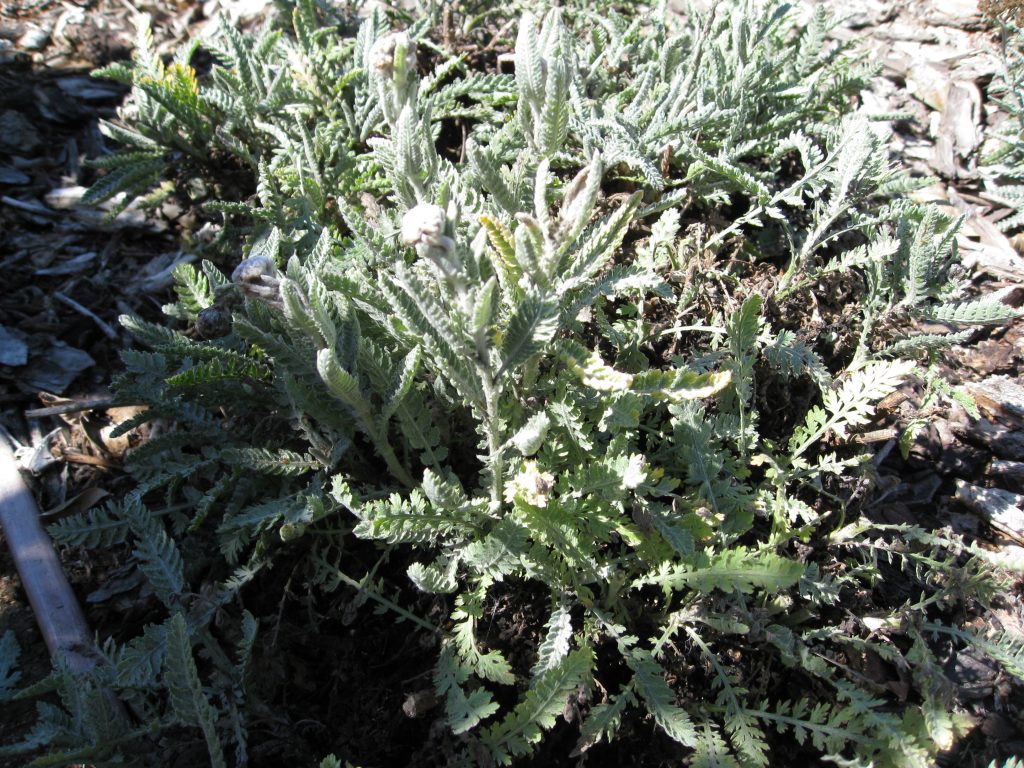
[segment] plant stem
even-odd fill
[[[368,597],[394,613],[433,633],[438,634],[442,632],[440,628],[423,619],[385,597],[369,587],[361,581],[357,581],[346,574],[339,569],[335,569],[335,575],[340,581],[357,590],[365,593]]]
[[[484,428],[488,445],[488,468],[490,472],[490,492],[492,506],[496,508],[500,505],[503,494],[503,474],[502,443],[500,436],[500,422],[498,414],[498,389],[488,373],[482,371],[481,380],[483,385],[485,400],[485,419]]]
[[[411,488],[416,484],[409,472],[399,461],[394,451],[386,437],[375,434],[371,434],[371,438],[379,455],[384,459],[392,475],[404,485]]]

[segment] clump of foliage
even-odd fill
[[[978,7],[982,14],[992,19],[999,20],[1012,20],[1019,25],[1024,19],[1024,4],[1019,0],[979,0]]]
[[[86,679],[61,669],[41,686],[61,694],[63,710],[46,705],[30,742],[94,764],[151,764],[153,741],[197,733],[213,766],[249,762],[252,721],[268,709],[253,684],[261,630],[273,620],[242,608],[283,558],[322,608],[351,587],[438,643],[432,678],[454,765],[508,764],[529,753],[563,717],[576,727],[574,755],[614,740],[625,719],[649,718],[694,765],[768,766],[776,749],[800,750],[841,765],[926,766],[966,728],[939,659],[957,644],[983,649],[1020,677],[1024,655],[1018,640],[972,632],[961,621],[991,601],[1004,578],[990,555],[945,533],[863,521],[855,501],[872,478],[872,463],[847,440],[931,353],[964,338],[958,331],[890,340],[917,318],[958,326],[1002,322],[1014,312],[994,298],[966,300],[955,265],[954,224],[898,195],[909,184],[854,103],[873,71],[851,52],[825,43],[830,21],[822,10],[803,20],[783,2],[746,0],[684,15],[589,12],[583,3],[517,18],[513,74],[472,71],[435,41],[430,16],[397,33],[378,9],[348,38],[324,23],[311,1],[295,7],[290,31],[268,30],[246,46],[228,25],[210,44],[216,63],[203,79],[188,67],[194,45],[165,65],[143,46],[133,66],[104,71],[134,85],[127,125],[109,129],[124,141],[92,197],[144,194],[185,155],[201,164],[213,146],[245,160],[258,176],[255,197],[211,205],[248,234],[231,276],[211,262],[180,267],[170,326],[123,318],[146,350],[125,350],[119,397],[151,406],[119,429],[158,421],[170,427],[131,455],[138,489],[125,500],[54,525],[58,542],[96,547],[128,542],[165,615],[134,639],[105,643],[97,670]],[[479,631],[497,591],[535,604],[534,647],[503,649]],[[906,672],[915,700],[899,702],[865,681],[856,661],[870,655]],[[906,579],[906,594],[888,603],[874,592],[883,571]],[[438,625],[404,587],[409,584],[446,611]],[[348,571],[365,560],[368,541],[381,557],[365,574]],[[112,693],[126,703],[127,717],[108,705]],[[822,333],[816,313],[839,332]]]
[[[1015,211],[999,221],[998,226],[1005,231],[1016,232],[1024,221],[1024,141],[1021,134],[1024,129],[1024,36],[1018,26],[1019,17],[1005,8],[991,14],[1000,24],[999,54],[1002,67],[989,87],[989,94],[1007,117],[993,130],[990,141],[994,147],[983,159],[983,165],[991,182],[989,189]]]

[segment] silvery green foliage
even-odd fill
[[[1000,59],[1002,67],[989,87],[989,93],[1005,114],[1005,119],[994,128],[986,146],[990,151],[982,159],[983,170],[988,178],[990,191],[1014,210],[1013,214],[997,222],[1001,229],[1012,232],[1018,230],[1024,221],[1024,142],[1021,137],[1024,126],[1024,38],[1021,31],[1011,20],[1001,20]]]
[[[914,370],[913,354],[949,341],[920,336],[887,348],[877,330],[918,316],[958,324],[998,321],[1009,314],[997,298],[961,303],[950,223],[892,197],[904,184],[861,114],[844,115],[869,71],[843,50],[823,45],[829,22],[821,11],[802,21],[785,3],[748,1],[691,11],[685,20],[594,14],[575,6],[521,15],[514,37],[515,75],[469,73],[443,54],[427,76],[428,25],[393,32],[377,10],[350,40],[318,27],[313,4],[298,4],[289,36],[270,30],[248,48],[228,26],[214,42],[219,62],[205,79],[188,70],[189,50],[164,66],[142,44],[135,68],[112,71],[134,87],[136,115],[107,129],[130,147],[103,161],[112,169],[91,195],[138,194],[158,179],[167,147],[193,157],[197,142],[212,142],[247,165],[256,180],[253,199],[214,206],[250,229],[227,275],[211,262],[177,270],[178,300],[166,313],[186,325],[211,308],[232,314],[231,330],[214,340],[128,316],[122,321],[147,350],[126,350],[119,396],[151,405],[122,431],[159,418],[175,426],[136,450],[129,461],[140,486],[129,500],[53,526],[59,542],[97,546],[126,540],[167,616],[136,639],[111,649],[105,683],[144,702],[155,731],[173,722],[201,736],[212,761],[246,762],[247,666],[259,623],[230,605],[283,549],[303,553],[296,576],[331,593],[345,584],[423,629],[433,626],[400,604],[375,574],[357,580],[342,570],[340,553],[353,536],[410,552],[409,585],[451,601],[432,678],[459,764],[507,764],[530,751],[573,705],[580,716],[576,755],[614,738],[624,718],[647,715],[697,765],[769,765],[773,732],[788,734],[826,760],[926,767],[954,733],[947,685],[929,646],[926,607],[990,585],[991,570],[959,542],[911,529],[834,528],[847,509],[846,484],[865,464],[844,442]],[[835,286],[840,279],[861,285],[856,349],[840,355],[780,318],[773,305]],[[547,594],[548,607],[528,674],[478,632],[497,591],[526,582]],[[875,635],[833,622],[828,608],[869,584],[882,558],[909,573],[924,599],[888,608]],[[827,658],[873,652],[911,675],[925,715],[905,718]],[[761,385],[777,380],[812,393],[780,437],[762,426],[774,414]],[[801,667],[808,688],[782,700],[738,660],[754,656],[768,673]],[[985,649],[1016,674],[1020,649],[951,628],[958,641]],[[220,550],[216,582],[200,587],[186,552]],[[233,661],[209,626],[214,614],[231,614],[240,657]],[[679,663],[702,673],[700,684],[670,683],[666,673]],[[950,574],[948,585],[921,574],[922,563],[942,561]],[[456,150],[443,138],[455,119],[469,119]],[[776,276],[753,288],[749,276],[760,265]],[[611,663],[620,685],[599,688]],[[701,293],[714,290],[721,305],[700,304]]]
[[[0,640],[0,701],[5,701],[10,698],[14,690],[14,685],[21,679],[21,674],[16,668],[21,651],[13,631],[8,629]]]

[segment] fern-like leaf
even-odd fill
[[[513,758],[527,754],[542,735],[543,731],[551,728],[562,713],[568,695],[580,685],[588,683],[593,662],[593,653],[589,646],[585,646],[570,653],[556,666],[546,671],[536,679],[522,700],[511,713],[498,723],[484,730],[480,737],[482,743],[490,752],[495,762],[504,765],[510,764]]]
[[[109,503],[102,506],[59,520],[47,528],[49,533],[56,543],[68,546],[83,546],[91,549],[110,548],[125,541],[130,531],[129,524],[120,514],[119,504]]]
[[[653,717],[656,724],[672,739],[686,746],[695,747],[698,741],[698,736],[692,720],[686,711],[676,705],[676,695],[665,680],[664,672],[658,663],[647,653],[635,651],[627,661],[634,672],[633,686],[639,698]]]
[[[554,336],[558,329],[558,306],[553,300],[528,295],[519,305],[511,318],[503,335],[501,347],[502,364],[497,374],[498,378],[541,350]]]
[[[125,516],[136,540],[136,548],[132,553],[139,561],[139,566],[156,593],[165,606],[173,608],[185,589],[184,564],[179,549],[161,524],[137,498],[133,497],[124,511]]]
[[[16,668],[21,651],[13,630],[7,630],[0,639],[0,702],[9,700],[14,692],[14,687],[21,678],[21,674]]]
[[[180,613],[175,613],[168,623],[167,638],[167,654],[164,667],[164,677],[175,716],[184,724],[199,727],[203,732],[212,766],[216,768],[227,768],[223,750],[216,728],[216,713],[206,697],[194,659],[185,619]]]
[[[703,593],[709,593],[715,590],[731,593],[750,593],[757,589],[777,592],[798,584],[804,567],[797,561],[768,552],[751,552],[739,547],[714,554],[703,553],[691,558],[687,564],[665,564],[655,573],[642,578],[636,585],[654,584],[669,590],[691,588]]]
[[[434,671],[434,684],[438,694],[445,698],[448,725],[455,734],[464,733],[495,712],[498,706],[489,692],[483,688],[478,688],[467,695],[461,686],[469,677],[469,671],[462,667],[450,644],[444,644]]]

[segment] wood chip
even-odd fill
[[[935,169],[948,178],[962,178],[976,175],[973,168],[963,168],[964,161],[974,162],[973,155],[981,140],[981,93],[977,86],[970,82],[955,81],[949,83],[943,100],[944,104],[936,122],[934,159]]]
[[[1011,461],[1000,459],[994,459],[989,468],[989,474],[1000,478],[1004,480],[1019,482],[1024,482],[1024,462]]]
[[[1024,462],[1017,462],[998,459],[992,461],[990,468],[990,473],[1009,477],[1018,477],[1024,479]]]
[[[980,487],[958,479],[956,486],[956,498],[979,514],[994,528],[1020,542],[1024,542],[1024,495],[1014,493],[1001,489]]]
[[[974,444],[983,446],[991,451],[1000,458],[1015,461],[1024,461],[1024,432],[1011,430],[1003,426],[995,424],[985,419],[981,419],[965,427],[957,425],[953,425],[953,432],[959,437]]]
[[[1024,389],[1016,377],[1004,376],[991,376],[980,382],[968,384],[966,388],[970,394],[974,396],[979,407],[991,416],[1024,427]]]

